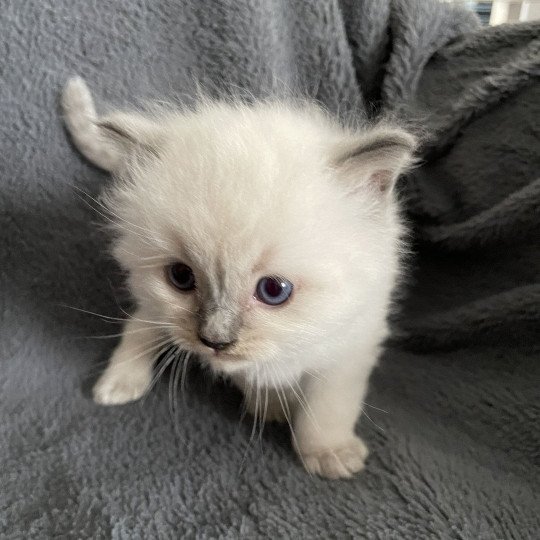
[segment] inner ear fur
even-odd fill
[[[348,136],[338,144],[333,153],[333,166],[345,180],[352,192],[366,187],[382,194],[391,192],[398,177],[406,171],[413,163],[417,140],[412,134],[401,128],[392,126],[379,126],[361,134]]]

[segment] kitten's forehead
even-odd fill
[[[229,234],[227,230],[212,226],[211,234],[205,235],[206,240],[198,236],[182,233],[181,244],[188,254],[189,259],[200,271],[204,273],[208,288],[218,290],[231,289],[248,276],[259,272],[265,268],[270,261],[271,245],[270,239],[261,235],[253,235]]]
[[[245,152],[245,148],[232,148],[226,159],[219,160],[210,151],[205,159],[200,156],[184,166],[175,166],[174,159],[164,165],[171,180],[164,187],[166,194],[158,193],[156,204],[160,206],[155,212],[159,217],[168,216],[169,227],[181,236],[180,241],[186,242],[190,251],[206,265],[210,265],[215,261],[225,261],[229,264],[260,264],[264,254],[267,259],[273,246],[283,244],[297,231],[305,228],[308,218],[317,210],[311,187],[301,176],[308,175],[312,179],[319,173],[308,166],[297,166],[289,161],[285,163],[281,162],[275,150],[266,149],[259,152]]]
[[[264,118],[251,112],[240,115],[225,110],[222,117],[217,116],[210,121],[195,120],[170,131],[165,149],[148,174],[152,177],[138,184],[148,191],[138,198],[144,206],[141,210],[177,246],[184,246],[190,255],[188,260],[209,275],[234,274],[236,279],[264,268],[277,272],[276,255],[291,260],[298,256],[299,247],[308,252],[307,243],[315,243],[313,231],[320,228],[336,194],[330,178],[325,157],[321,149],[321,141],[299,120],[272,114]]]
[[[318,230],[326,220],[327,198],[312,193],[301,177],[302,171],[294,171],[298,176],[294,178],[289,166],[279,166],[269,169],[254,168],[251,163],[243,164],[240,159],[234,165],[236,176],[230,177],[232,166],[220,167],[216,165],[198,169],[196,174],[188,177],[184,171],[177,170],[175,182],[182,184],[180,197],[173,188],[165,197],[159,197],[154,215],[169,245],[172,256],[192,266],[205,282],[205,289],[217,291],[226,290],[230,296],[238,297],[241,291],[252,290],[256,280],[264,275],[276,274],[291,278],[300,274],[305,267],[307,254],[315,255],[320,252],[320,246],[328,244]]]
[[[255,202],[259,205],[268,199],[272,200],[280,191],[294,191],[300,177],[309,175],[320,169],[325,161],[323,147],[328,146],[328,140],[321,139],[321,132],[315,128],[313,119],[307,120],[301,115],[278,113],[268,107],[236,110],[229,107],[221,108],[217,106],[202,115],[196,115],[189,121],[176,125],[168,131],[165,140],[165,150],[162,154],[162,164],[167,175],[172,174],[174,183],[180,188],[186,188],[198,197],[231,203],[242,197],[246,204]]]

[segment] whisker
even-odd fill
[[[257,428],[257,424],[259,413],[259,369],[257,365],[255,367],[255,381],[250,382],[249,393],[249,397],[250,403],[252,398],[252,392],[255,391],[255,404],[253,414],[253,423],[251,433],[240,465],[239,474],[241,474],[249,451],[252,443],[254,441]]]
[[[117,363],[117,365],[128,363],[154,351],[162,346],[169,344],[170,346],[170,340],[161,336],[144,344],[144,346],[149,344],[153,344],[142,351],[137,347],[132,350],[135,352],[139,351],[141,353],[135,356],[131,356]],[[91,369],[87,372],[92,375],[99,371],[101,371],[103,367],[108,365],[110,362],[110,357],[105,360],[97,363],[93,365]]]
[[[375,423],[369,415],[362,409],[362,414],[364,414],[372,424],[382,432],[386,431],[382,428],[382,427]]]
[[[255,381],[255,403],[254,418],[252,430],[250,437],[249,443],[251,444],[253,442],[256,431],[257,425],[258,412],[259,402],[259,395],[258,372],[258,367],[256,367],[255,376],[256,380]]]
[[[251,382],[248,386],[246,380],[246,384],[243,390],[242,414],[241,415],[240,421],[243,421],[245,417],[248,412],[247,408],[247,404],[251,398],[253,385]]]
[[[159,262],[161,263],[150,264],[136,265],[137,268],[142,269],[151,269],[161,267],[163,266],[163,262]]]
[[[292,440],[295,447],[299,448],[298,442],[292,425],[292,421],[290,415],[290,411],[286,402],[286,397],[287,396],[283,395],[283,401],[280,395],[280,388],[282,391],[282,387],[273,380],[273,385],[275,386],[277,395],[285,417],[290,430]],[[306,464],[299,451],[297,453],[305,468],[307,470]],[[277,375],[274,368],[271,368],[274,370],[274,374],[277,378]],[[285,400],[285,405],[283,404]]]
[[[118,249],[125,253],[139,260],[159,260],[164,261],[164,257],[165,256],[161,255],[141,256],[140,254],[135,254],[129,251],[123,247],[122,247]]]
[[[251,401],[252,396],[253,388],[254,383],[250,381],[249,385],[244,396],[244,400],[243,409],[241,417],[240,422],[242,422],[248,412],[247,407],[247,403]],[[245,450],[243,454],[242,460],[241,460],[238,474],[241,474],[246,461],[247,455],[250,449],[250,439],[246,444]]]
[[[369,404],[364,401],[361,402],[366,406],[378,411],[388,414],[389,414],[389,412],[385,410]]]
[[[141,401],[143,405],[151,391],[155,386],[167,368],[174,359],[174,354],[166,354],[159,362],[155,369],[156,373],[147,389],[144,394]],[[157,354],[158,356],[164,353],[168,349],[166,344]]]
[[[169,413],[173,423],[175,430],[177,426],[176,422],[177,418],[176,417],[176,411],[174,405],[174,380],[176,372],[178,368],[178,362],[173,362],[169,379],[168,395],[169,401]]]
[[[121,322],[125,322],[126,320],[125,318],[121,318],[115,317],[110,316],[94,312],[80,308],[63,304],[58,304],[59,307],[62,307],[74,310],[80,312],[88,314],[99,317],[108,321]]]
[[[295,380],[300,396],[296,391],[290,382],[288,382],[288,386],[295,396],[299,404],[302,408],[312,423],[315,428],[320,432],[321,430],[319,424],[316,420],[313,411],[309,405],[306,397],[301,388]]]
[[[154,232],[140,225],[135,224],[113,212],[110,208],[105,205],[100,201],[89,194],[77,186],[72,185],[72,187],[94,202],[101,208],[106,212],[110,214],[120,220],[130,225],[147,233],[152,237],[154,236]],[[92,208],[99,213],[100,213],[97,209],[91,206],[84,198],[79,196],[79,198],[88,204]]]
[[[266,421],[268,408],[269,398],[269,392],[267,384],[264,388],[265,390],[265,396],[263,413],[260,432],[259,433],[259,442],[262,449],[262,440],[263,432]]]
[[[91,311],[60,303],[58,306],[62,307],[83,313],[99,317],[108,321],[122,322],[125,323],[128,319],[124,318],[110,316]],[[129,319],[133,320],[144,323],[156,325],[166,325],[170,327],[177,327],[175,323],[160,321],[150,321],[142,319],[137,318],[131,315],[121,308],[120,309]]]
[[[308,370],[305,370],[304,373],[322,382],[327,381],[327,377],[323,376],[320,372],[314,373]]]
[[[187,407],[186,400],[186,387],[185,387],[187,372],[187,366],[188,362],[191,357],[191,352],[186,352],[183,361],[183,365],[182,372],[180,380],[180,389],[182,396],[184,407],[185,408]]]
[[[74,339],[109,339],[121,337],[125,335],[129,335],[139,333],[145,331],[147,331],[166,330],[170,328],[170,326],[153,326],[147,327],[134,329],[127,331],[125,330],[122,332],[114,334],[103,335],[81,336],[73,336]]]
[[[158,325],[166,325],[172,327],[177,327],[179,326],[169,321],[151,321],[143,319],[138,318],[133,315],[132,315],[127,312],[120,306],[118,306],[121,311],[130,319],[138,322],[151,324]]]
[[[116,221],[93,206],[86,200],[82,196],[77,195],[81,200],[95,212],[103,218],[117,227],[125,230],[137,236],[149,247],[153,247],[150,241],[152,239],[147,237],[136,231],[122,225]],[[86,194],[90,198],[95,201],[102,206],[100,203],[90,196]],[[123,220],[119,216],[115,216],[119,219]],[[105,210],[109,212],[108,208]],[[133,226],[137,227],[136,225]]]
[[[183,371],[183,368],[185,364],[185,353],[181,352],[177,358],[177,369],[175,370],[173,386],[174,392],[175,393],[174,397],[175,401],[174,405],[175,409],[175,418],[177,418],[178,412],[178,404],[176,398],[178,394],[178,389],[181,375]],[[183,403],[185,403],[185,396],[183,396]]]
[[[161,299],[161,301],[163,301],[174,308],[192,315],[196,315],[196,312],[187,308],[165,299]]]

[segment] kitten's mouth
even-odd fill
[[[201,356],[214,370],[229,373],[244,369],[250,365],[250,361],[243,356],[231,352],[219,351],[210,351],[206,350]]]
[[[251,365],[252,362],[245,355],[234,351],[234,348],[226,350],[215,350],[197,343],[183,341],[180,345],[183,350],[188,350],[196,355],[200,359],[214,370],[229,373],[243,369]]]
[[[212,350],[204,352],[204,356],[213,362],[220,363],[239,362],[246,359],[239,355],[232,352],[224,351],[217,351]]]
[[[233,360],[239,357],[229,352],[214,350],[210,349],[206,349],[203,354],[210,359],[216,361],[222,361]]]
[[[230,360],[241,359],[241,356],[230,349],[224,350],[218,350],[205,346],[199,344],[195,344],[190,346],[191,350],[201,356],[203,356],[206,358],[218,361],[225,361]]]
[[[192,351],[201,356],[211,361],[220,362],[229,362],[245,360],[246,359],[244,355],[238,353],[235,346],[219,350],[199,343],[191,343],[189,346]]]

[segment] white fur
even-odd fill
[[[363,130],[344,129],[313,105],[293,106],[280,103],[239,104],[203,101],[195,111],[163,111],[149,117],[136,113],[118,113],[98,119],[88,89],[80,78],[69,82],[62,97],[66,123],[76,145],[89,160],[114,173],[117,180],[103,198],[115,224],[114,256],[129,273],[129,287],[139,305],[95,390],[95,401],[105,404],[123,403],[141,397],[150,384],[156,351],[168,340],[196,354],[216,372],[228,375],[245,392],[247,409],[260,416],[266,411],[273,420],[285,417],[292,422],[294,445],[307,470],[330,478],[347,477],[362,469],[368,450],[354,432],[371,370],[377,361],[380,344],[387,334],[386,320],[392,291],[400,270],[399,253],[402,230],[392,186],[396,177],[410,164],[415,139],[399,128],[379,126]],[[228,307],[239,309],[243,318],[236,345],[218,356],[197,339],[197,312],[207,290],[219,288]],[[272,308],[254,299],[257,280],[266,275],[280,275],[290,280],[295,286],[292,298],[282,306]],[[197,291],[181,294],[168,283],[164,268],[177,260],[190,265],[196,275]]]

